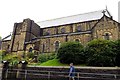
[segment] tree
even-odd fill
[[[115,41],[116,47],[115,45],[116,52],[115,50],[116,54],[116,58],[115,60],[116,62],[116,66],[120,66],[120,40],[116,40],[118,41]]]
[[[113,41],[107,40],[92,40],[92,41],[88,43],[85,49],[86,55],[87,53],[87,59],[88,57],[87,62],[87,64],[91,66],[114,66],[115,64],[115,60],[116,54],[114,52],[115,50],[114,49],[115,43]]]
[[[78,42],[65,42],[64,44],[63,42],[58,50],[57,55],[61,63],[68,63],[68,64],[72,62],[75,64],[83,63],[85,58],[84,59],[83,50],[83,45],[82,45]]]

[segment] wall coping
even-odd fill
[[[77,68],[82,69],[102,69],[100,70],[104,69],[111,70],[115,70],[120,69],[120,67],[115,66],[117,67],[88,67],[90,66],[86,67],[83,67],[75,66],[76,70]],[[29,67],[33,67],[46,68],[69,68],[69,66],[27,66]]]

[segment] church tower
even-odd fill
[[[32,40],[32,38],[38,37],[40,34],[40,28],[36,23],[35,24],[33,20],[28,19],[24,19],[23,22],[19,23],[15,23],[14,26],[14,28],[11,41],[10,50],[12,52],[21,52],[25,51],[26,45],[25,47],[25,42],[28,42]]]

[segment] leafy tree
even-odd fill
[[[87,55],[88,60],[87,58],[87,64],[91,66],[114,66],[115,64],[115,60],[116,54],[114,53],[115,49],[114,50],[115,43],[113,41],[107,40],[93,40],[87,44],[85,51]]]
[[[115,60],[116,62],[116,66],[120,66],[120,40],[116,40],[118,41],[115,41],[116,47],[115,45],[116,48],[116,52],[115,50],[116,54],[116,58]]]
[[[77,64],[84,63],[85,59],[84,61],[85,57],[84,59],[83,46],[78,42],[65,42],[64,44],[63,42],[58,50],[57,55],[61,63],[68,63],[68,64],[72,62],[75,64]]]

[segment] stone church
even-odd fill
[[[23,22],[17,23],[14,24],[13,30],[12,34],[3,39],[2,40],[2,50],[7,50],[7,51],[19,53],[24,52],[33,52],[46,53],[53,52],[57,51],[61,43],[69,41],[76,41],[81,43],[84,45],[88,42],[94,39],[101,39],[112,40],[116,40],[120,39],[120,24],[112,18],[112,17],[107,9],[103,10],[101,10],[87,13],[83,14],[74,15],[60,18],[55,19],[51,20],[44,21],[36,23],[33,20],[29,19],[24,19]],[[9,37],[10,37],[10,39],[6,39]]]

